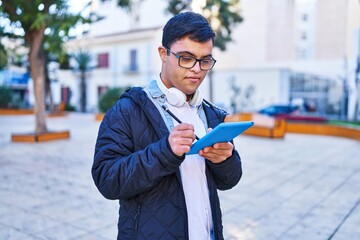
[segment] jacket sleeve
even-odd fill
[[[235,186],[239,181],[242,175],[242,171],[241,160],[239,154],[234,148],[232,156],[220,163],[212,163],[211,161],[207,161],[207,165],[212,173],[214,177],[217,189],[222,190],[226,190],[231,188]]]
[[[183,160],[183,157],[179,157],[173,153],[169,145],[167,135],[158,140],[151,143],[151,137],[154,132],[151,125],[144,127],[144,119],[139,119],[135,112],[135,105],[129,106],[126,104],[122,104],[120,100],[112,109],[107,112],[100,126],[95,148],[94,159],[92,170],[92,177],[97,187],[104,197],[111,199],[129,199],[152,188],[164,177],[175,172]],[[149,144],[142,149],[138,149],[139,138],[146,138]],[[142,132],[141,129],[147,129],[148,132]]]

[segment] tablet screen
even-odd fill
[[[187,155],[193,154],[197,154],[200,150],[208,146],[212,146],[214,144],[218,142],[228,142],[232,140],[234,138],[242,133],[249,128],[254,125],[254,121],[247,121],[243,122],[228,122],[222,123],[217,126],[203,137],[194,143],[191,148]]]

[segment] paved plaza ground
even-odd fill
[[[294,134],[287,134],[285,138],[276,140],[242,135],[234,140],[243,162],[243,176],[236,188],[220,193],[223,215],[224,234],[226,240],[317,240],[360,240],[360,142],[343,138]],[[71,139],[39,143],[10,143],[10,133],[24,133],[34,131],[34,116],[0,116],[0,240],[50,239],[103,240],[116,239],[118,202],[107,200],[101,196],[95,187],[90,173],[96,136],[99,124],[93,114],[72,113],[65,117],[47,119],[49,130],[71,130]]]

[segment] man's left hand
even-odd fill
[[[232,155],[233,149],[234,147],[232,143],[228,142],[224,142],[220,143],[217,143],[210,147],[206,147],[202,150],[198,151],[200,156],[205,158],[214,163],[220,163],[224,161],[229,157]]]

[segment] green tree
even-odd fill
[[[81,108],[81,112],[86,112],[86,72],[91,68],[90,64],[92,60],[92,56],[90,52],[86,50],[81,49],[76,53],[75,53],[73,57],[77,64],[77,68],[80,72],[80,76],[81,84],[80,82],[81,100],[81,105],[80,103]]]
[[[183,11],[194,11],[198,12],[204,16],[209,22],[213,28],[216,33],[216,37],[215,41],[214,46],[218,48],[222,51],[226,51],[226,44],[232,40],[231,36],[233,27],[244,20],[240,14],[240,0],[204,0],[200,1],[184,0],[170,0],[166,9],[166,11],[174,15],[175,15]],[[118,6],[127,10],[131,11],[133,6],[146,0],[118,0]],[[210,101],[214,100],[213,99],[213,72],[210,70],[209,75],[210,97]]]
[[[55,35],[59,36],[59,43],[52,40],[54,44],[48,41],[48,46],[57,46],[60,50],[64,39],[64,37],[69,33],[69,29],[75,24],[81,22],[85,19],[79,14],[70,14],[68,10],[68,5],[66,0],[0,0],[0,18],[8,20],[9,22],[7,31],[24,38],[29,51],[30,74],[33,81],[34,87],[35,102],[34,106],[35,118],[35,133],[42,133],[47,132],[47,128],[45,114],[45,77],[46,79],[45,68],[46,56],[45,51],[46,47],[45,42],[46,35]]]
[[[111,88],[106,91],[100,98],[98,104],[98,105],[100,112],[104,113],[108,110],[118,101],[121,94],[125,92],[126,89],[128,89],[128,87],[114,87],[116,88]]]
[[[183,0],[170,0],[168,6],[167,11],[175,15],[185,10],[193,10],[203,15],[209,22],[213,28],[216,33],[216,37],[215,39],[214,46],[218,48],[222,51],[226,51],[226,44],[232,40],[231,36],[232,32],[232,28],[237,24],[243,21],[243,19],[240,14],[240,0],[207,0],[199,1],[198,5],[192,5],[193,1]],[[210,101],[213,101],[213,71],[209,71],[208,77],[209,79],[209,95]]]
[[[11,107],[12,99],[12,91],[11,89],[4,86],[0,86],[0,108],[7,108]]]
[[[240,14],[240,0],[206,0],[201,1],[196,5],[193,4],[193,1],[183,0],[170,0],[167,9],[167,11],[174,15],[186,10],[192,10],[198,12],[204,16],[209,22],[213,28],[216,33],[216,37],[214,46],[218,48],[222,51],[226,50],[226,44],[232,40],[231,35],[233,27],[237,24],[243,21],[243,19]]]
[[[0,42],[0,71],[4,69],[7,65],[8,64],[7,61],[7,53],[3,45]]]
[[[170,0],[166,9],[166,11],[174,15],[178,14],[184,11],[195,11],[201,14],[209,21],[217,35],[215,41],[215,47],[219,48],[222,51],[226,50],[226,44],[232,40],[231,35],[233,27],[244,20],[240,14],[240,0],[204,0],[200,1],[184,0]],[[147,0],[117,0],[118,6],[127,10],[130,11],[132,10],[136,3],[140,3]]]

